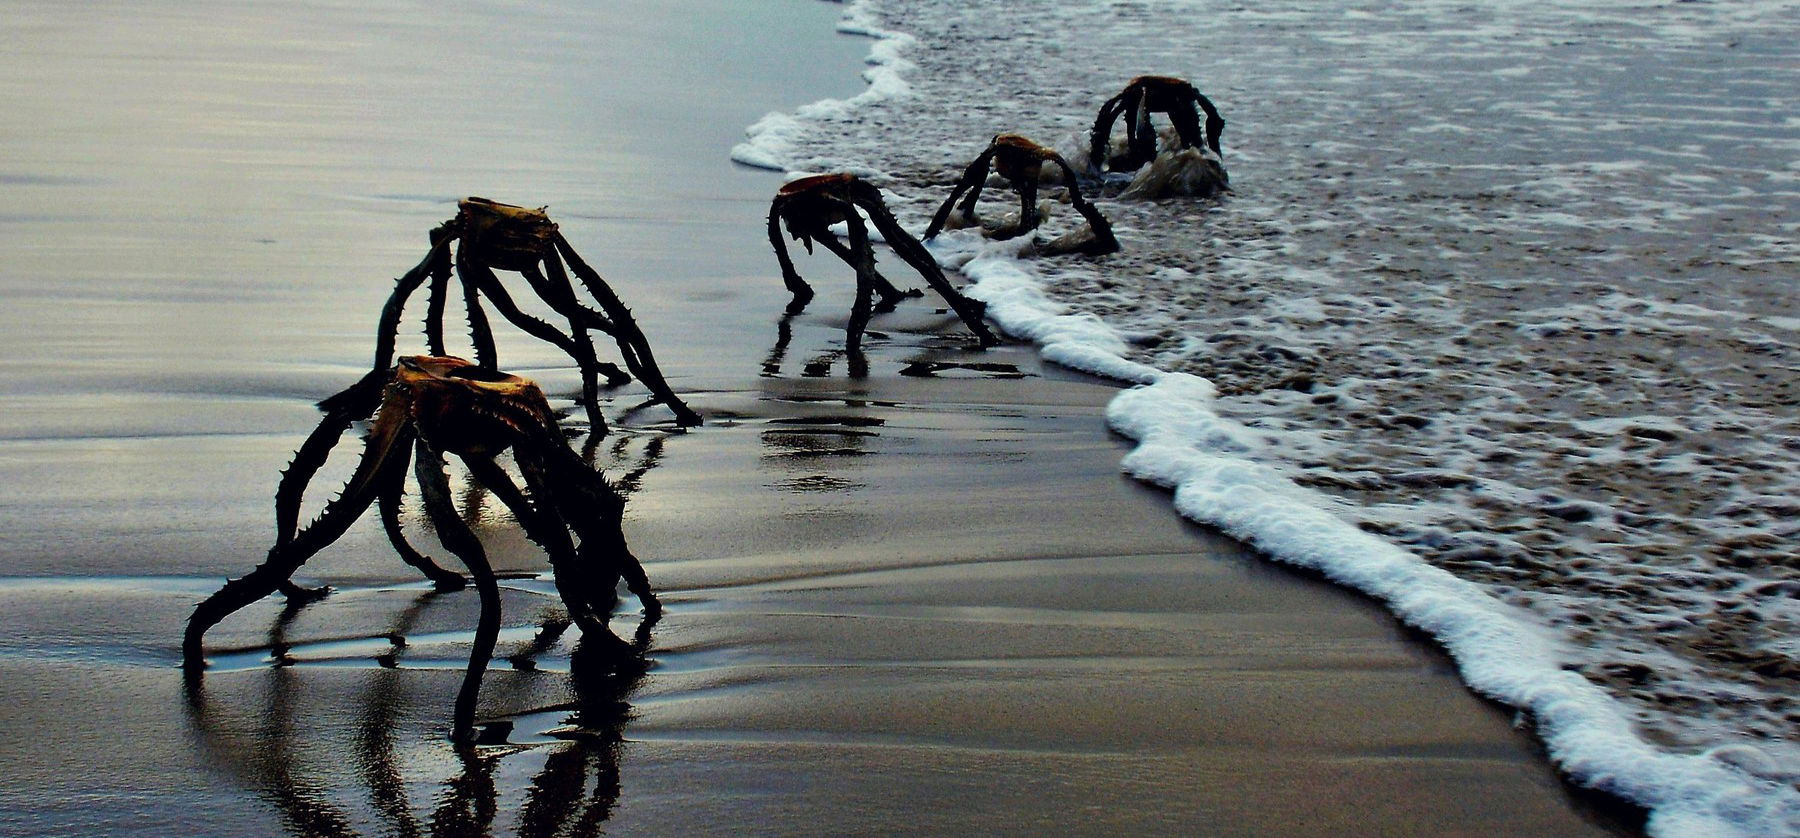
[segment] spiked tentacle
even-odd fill
[[[466,267],[469,263],[463,248],[459,246],[455,263],[463,293],[467,318],[477,363],[492,369],[498,369],[497,350],[489,322],[480,302],[480,294],[477,283],[469,276]]]
[[[586,327],[603,333],[616,339],[620,334],[618,327],[608,319],[606,315],[583,304],[575,297],[572,283],[559,255],[553,250],[546,254],[545,263],[552,280],[570,288],[567,298],[575,309],[569,316],[577,319]]]
[[[1072,167],[1059,155],[1055,155],[1050,161],[1061,168],[1070,194],[1071,202],[1075,208],[1089,224],[1090,229],[1094,234],[1095,240],[1090,251],[1096,255],[1117,252],[1120,248],[1109,222],[1092,203],[1084,198]]]
[[[864,191],[854,197],[855,203],[867,212],[876,229],[880,231],[890,247],[924,276],[928,284],[942,296],[964,323],[977,335],[984,346],[994,345],[999,342],[982,320],[987,306],[984,302],[966,297],[951,285],[931,255],[920,243],[904,230],[880,200],[879,191],[872,186],[863,183]]]
[[[359,464],[340,497],[326,504],[319,518],[288,541],[275,544],[264,563],[245,576],[233,580],[197,606],[187,625],[183,648],[185,665],[194,669],[204,665],[202,640],[206,631],[232,613],[278,589],[306,560],[342,535],[373,501],[384,469],[405,466],[406,448],[414,434],[406,420],[406,404],[396,399],[384,405]]]
[[[607,432],[606,422],[599,406],[599,378],[604,366],[610,384],[615,374],[629,380],[616,366],[599,362],[590,331],[576,317],[566,316],[575,350],[573,354],[580,368],[582,379],[582,403],[589,420],[591,434],[603,437]],[[578,305],[565,278],[561,284],[553,282],[534,266],[526,266],[520,271],[542,299],[554,301],[553,305],[560,313]],[[545,261],[557,260],[555,253],[549,253]]]
[[[771,203],[767,223],[768,238],[774,250],[780,266],[785,287],[793,296],[786,310],[788,314],[799,314],[814,297],[814,291],[800,276],[792,263],[781,228],[781,216],[789,200],[782,196],[777,196]]]
[[[384,306],[378,324],[377,346],[371,370],[384,371],[392,365],[399,323],[407,299],[444,257],[448,242],[447,238],[435,243],[423,260],[396,281],[396,288]]]
[[[660,602],[651,588],[642,564],[629,549],[622,528],[624,497],[603,475],[569,451],[565,454],[552,450],[544,460],[546,477],[560,502],[570,504],[563,513],[581,537],[583,556],[600,553],[605,564],[625,580],[628,588],[641,601],[647,621],[654,622],[661,614]]]
[[[584,634],[601,642],[625,644],[605,624],[612,609],[612,585],[618,576],[596,575],[594,568],[581,561],[562,517],[554,507],[554,491],[535,476],[531,454],[524,452],[515,452],[533,497],[527,496],[491,458],[463,457],[472,474],[509,508],[531,538],[549,553],[559,593],[572,619]]]
[[[562,282],[552,282],[545,272],[540,270],[534,265],[523,265],[518,267],[518,271],[527,281],[539,298],[550,304],[555,309],[560,311],[567,307],[578,303],[572,284],[568,283],[565,273]],[[553,252],[545,255],[546,262],[555,256]]]
[[[629,589],[643,604],[647,620],[654,621],[660,613],[660,603],[651,588],[642,565],[628,548],[621,526],[625,501],[624,496],[597,470],[584,461],[565,445],[539,447],[543,458],[528,458],[520,467],[529,479],[539,480],[551,492],[560,513],[581,538],[581,554],[584,560],[607,568],[612,579],[623,577]]]
[[[467,670],[455,703],[453,729],[453,738],[459,741],[471,740],[480,684],[497,639],[501,615],[498,582],[480,542],[456,511],[442,457],[421,439],[417,445],[417,463],[415,469],[425,507],[440,540],[467,566],[473,577],[480,597],[480,615]]]
[[[1105,168],[1111,132],[1113,124],[1123,111],[1126,94],[1122,93],[1109,99],[1101,106],[1090,134],[1090,161],[1096,171]]]
[[[452,265],[446,248],[440,254],[431,271],[425,329],[428,351],[434,355],[446,355],[444,335],[444,317],[447,301],[448,285],[452,272]],[[458,235],[454,222],[448,222],[432,231],[431,236],[434,247],[447,243],[449,239]]]
[[[344,432],[356,421],[366,418],[378,408],[387,374],[386,370],[369,372],[356,384],[318,403],[327,414],[303,443],[282,475],[275,496],[277,545],[291,540],[297,527],[301,503],[306,486],[324,463]]]
[[[466,283],[471,283],[476,290],[490,300],[501,315],[514,325],[532,336],[556,346],[573,359],[577,358],[578,349],[574,341],[551,324],[523,312],[512,299],[509,293],[491,269],[483,265],[465,260],[458,268]]]
[[[553,249],[545,254],[544,261],[548,271],[548,282],[560,287],[562,299],[566,300],[570,308],[566,310],[558,309],[567,316],[572,327],[584,331],[590,327],[611,337],[615,335],[615,329],[605,316],[583,306],[575,296],[573,284],[558,254]],[[630,382],[631,376],[614,364],[602,362],[598,364],[599,371],[608,378],[608,386],[621,386]]]
[[[653,395],[673,411],[679,425],[690,426],[702,424],[702,419],[675,394],[661,374],[649,345],[629,310],[598,274],[581,259],[564,237],[557,233],[554,240],[558,251],[573,272],[598,302],[605,319],[617,330],[614,334],[631,372],[650,389]]]
[[[459,574],[445,569],[412,546],[405,536],[399,514],[404,491],[405,469],[396,469],[383,478],[383,485],[378,488],[378,509],[382,523],[392,545],[404,561],[420,571],[433,582],[437,589],[442,591],[459,590],[467,586],[467,581]]]
[[[971,199],[964,201],[963,212],[966,217],[973,218],[975,204],[987,176],[993,153],[991,146],[965,168],[964,172],[948,197],[935,213],[922,238],[929,241],[942,231],[959,196],[967,190]]]

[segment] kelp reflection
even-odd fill
[[[811,378],[821,378],[830,377],[832,368],[840,357],[846,359],[848,377],[852,379],[864,379],[869,375],[869,366],[867,358],[859,341],[842,349],[828,350],[805,362],[802,366],[801,376]],[[790,313],[782,316],[777,322],[777,338],[763,362],[761,373],[764,378],[778,378],[783,376],[783,365],[793,337],[792,321],[795,315]],[[886,337],[878,332],[865,332],[871,336]]]
[[[292,834],[310,836],[392,835],[409,836],[459,836],[517,832],[521,836],[592,835],[611,815],[620,791],[619,759],[623,728],[632,713],[627,698],[649,667],[644,655],[649,639],[647,625],[632,639],[632,656],[622,660],[613,649],[578,639],[569,658],[569,701],[527,709],[483,721],[473,742],[447,742],[428,696],[408,697],[417,677],[394,653],[349,690],[330,689],[334,710],[346,692],[354,696],[353,725],[348,727],[306,717],[309,668],[279,665],[262,672],[265,701],[256,709],[239,700],[212,702],[202,679],[187,679],[187,706],[197,748],[211,762],[274,804]],[[542,624],[534,636],[504,658],[514,664],[507,686],[521,693],[561,674],[538,669],[535,658],[558,647],[569,622],[554,618]],[[404,639],[439,594],[426,591],[398,617],[390,636]],[[523,786],[507,779],[541,756],[542,765]],[[278,622],[270,638],[270,649],[288,649],[285,619]],[[501,689],[498,699],[511,706],[515,696]],[[545,730],[517,730],[528,724]]]
[[[384,526],[398,553],[444,589],[462,588],[465,580],[411,547],[397,517],[409,465],[415,474],[424,508],[440,543],[469,569],[481,602],[480,617],[454,713],[456,739],[470,737],[479,685],[499,634],[501,616],[499,583],[482,541],[468,523],[476,502],[459,511],[453,500],[446,456],[456,454],[473,480],[504,505],[528,537],[547,552],[567,615],[591,642],[609,644],[622,658],[632,651],[608,629],[621,579],[642,603],[645,623],[654,623],[661,610],[640,562],[630,551],[621,528],[625,495],[571,448],[543,392],[530,380],[449,356],[407,356],[383,375],[373,374],[322,403],[328,413],[282,477],[276,493],[277,540],[264,563],[220,589],[195,607],[183,639],[184,666],[195,679],[206,666],[202,636],[227,616],[280,589],[297,605],[325,596],[329,589],[305,590],[289,580],[306,561],[341,537],[370,506],[379,500]],[[354,474],[311,524],[299,526],[300,508],[307,487],[351,423],[373,415]],[[496,458],[508,451],[523,483],[522,488]]]

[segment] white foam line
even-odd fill
[[[1657,838],[1744,838],[1800,833],[1800,791],[1738,769],[1730,760],[1748,758],[1728,744],[1701,754],[1679,754],[1655,748],[1638,736],[1620,703],[1591,681],[1562,667],[1571,659],[1556,640],[1527,616],[1481,589],[1330,513],[1330,497],[1298,486],[1276,470],[1243,456],[1258,447],[1254,432],[1215,412],[1216,387],[1203,377],[1160,370],[1127,358],[1128,343],[1116,330],[1092,314],[1070,312],[1044,295],[1042,279],[1016,257],[1017,246],[996,245],[964,230],[943,235],[930,245],[938,261],[975,281],[965,292],[989,304],[988,314],[1005,332],[1037,343],[1044,358],[1063,366],[1130,383],[1107,407],[1108,425],[1138,442],[1121,464],[1132,477],[1174,490],[1174,506],[1182,516],[1210,525],[1284,563],[1312,570],[1385,603],[1402,620],[1431,634],[1455,660],[1464,682],[1477,692],[1531,714],[1553,762],[1577,782],[1642,805],[1651,812],[1646,829]],[[734,161],[790,172],[804,163],[793,144],[808,120],[834,117],[869,101],[911,94],[902,74],[913,66],[900,55],[916,41],[909,35],[879,28],[866,0],[851,5],[838,29],[879,38],[869,58],[869,90],[849,100],[820,100],[789,115],[770,114],[748,129],[749,140],[732,151]]]
[[[1481,589],[1330,513],[1329,497],[1296,485],[1277,471],[1241,456],[1255,448],[1254,433],[1215,411],[1216,390],[1210,380],[1187,374],[1165,372],[1122,357],[1128,345],[1113,328],[1089,314],[1071,314],[1043,294],[1041,282],[1023,263],[988,250],[970,257],[968,241],[949,238],[933,248],[975,282],[966,293],[989,304],[988,314],[1009,334],[1038,342],[1044,358],[1075,369],[1132,383],[1107,406],[1108,425],[1138,442],[1121,465],[1132,477],[1174,490],[1174,507],[1185,517],[1212,526],[1282,562],[1309,569],[1382,601],[1405,622],[1431,634],[1454,658],[1465,683],[1479,693],[1530,713],[1553,761],[1579,783],[1623,797],[1650,809],[1649,832],[1656,836],[1753,836],[1789,834],[1800,828],[1800,793],[1733,768],[1710,754],[1686,755],[1657,750],[1638,736],[1620,704],[1597,685],[1562,666],[1572,658],[1560,652],[1560,643],[1526,617]]]
[[[755,167],[791,173],[803,165],[799,142],[808,122],[840,116],[862,105],[879,100],[904,98],[913,92],[902,75],[916,65],[901,56],[917,42],[910,34],[880,28],[864,1],[849,5],[836,31],[875,38],[875,43],[864,62],[870,66],[862,74],[869,87],[850,99],[822,99],[800,107],[792,114],[771,111],[747,129],[745,141],[734,146],[730,153],[731,160]],[[871,172],[853,172],[862,176]]]

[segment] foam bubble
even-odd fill
[[[812,146],[802,143],[810,127],[820,122],[843,117],[859,107],[883,100],[902,99],[913,93],[903,75],[915,66],[902,55],[917,44],[912,35],[877,25],[873,14],[866,4],[856,3],[848,7],[836,30],[877,39],[865,63],[871,66],[862,74],[869,87],[847,100],[823,99],[801,107],[792,115],[772,111],[746,129],[746,140],[733,147],[729,155],[733,161],[760,168],[793,172],[803,169],[834,172],[846,171],[863,176],[878,176],[878,171],[852,163],[817,156],[807,151]]]
[[[1195,79],[1232,122],[1224,143],[1236,190],[1223,201],[1118,202],[1129,176],[1097,177],[1093,196],[1125,248],[1103,259],[1021,260],[1030,245],[947,232],[933,244],[940,261],[960,268],[1005,331],[1039,342],[1047,359],[1138,385],[1115,402],[1112,422],[1140,440],[1125,464],[1137,476],[1175,488],[1177,510],[1373,595],[1445,643],[1471,687],[1528,711],[1555,762],[1575,780],[1647,806],[1654,835],[1757,835],[1799,832],[1796,655],[1800,621],[1791,545],[1800,537],[1800,393],[1793,379],[1796,238],[1792,126],[1767,115],[1800,81],[1800,67],[1782,63],[1795,27],[1783,4],[1671,4],[1429,0],[1375,15],[1310,3],[1231,5],[1196,0],[1042,6],[1026,27],[993,0],[866,0],[852,7],[870,29],[908,28],[919,42],[897,41],[910,91],[810,117],[790,164],[875,171],[903,222],[917,227],[957,172],[1000,130],[1053,139],[1077,162],[1094,109],[1132,74],[1163,73]],[[1004,83],[1028,67],[1033,85]]]

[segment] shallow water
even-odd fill
[[[264,488],[267,447],[289,447],[318,419],[308,402],[338,390],[367,362],[375,319],[396,278],[424,254],[427,234],[468,194],[549,206],[569,239],[620,290],[670,370],[709,370],[695,359],[759,354],[769,327],[741,312],[780,309],[779,284],[758,304],[767,278],[742,279],[741,241],[758,241],[769,177],[730,163],[722,153],[760,111],[820,91],[851,91],[862,43],[830,34],[831,8],[768,3],[731,16],[701,7],[677,23],[625,2],[525,10],[451,10],[400,2],[282,8],[179,2],[69,11],[58,3],[9,3],[9,33],[31,49],[9,50],[4,77],[8,130],[0,172],[12,210],[0,217],[0,395],[6,399],[9,480],[0,488],[0,549],[10,574],[117,573],[120,561],[223,576],[259,550],[268,509]],[[575,381],[563,355],[537,341],[504,339],[503,361],[564,396]],[[801,39],[817,45],[818,61],[798,64],[781,58],[781,43]],[[205,452],[176,475],[157,471],[177,445]],[[61,537],[79,532],[95,550],[69,550]],[[409,318],[401,350],[423,349]],[[668,49],[631,53],[638,42],[663,43]],[[453,326],[451,352],[471,351]],[[684,378],[684,390],[718,383]]]
[[[773,178],[729,163],[723,152],[757,114],[827,92],[853,92],[862,43],[830,33],[834,9],[808,4],[694,3],[678,18],[659,5],[615,2],[453,9],[413,2],[253,6],[231,3],[68,4],[9,1],[0,62],[0,183],[9,205],[0,215],[0,541],[0,693],[4,693],[0,834],[328,834],[364,826],[372,833],[429,823],[432,794],[418,796],[424,816],[396,815],[393,776],[424,777],[456,762],[440,722],[466,661],[472,598],[434,598],[405,582],[366,521],[304,572],[341,587],[326,622],[293,625],[303,640],[277,655],[258,631],[217,635],[222,659],[201,693],[184,693],[173,655],[182,619],[196,600],[256,563],[270,540],[270,496],[278,471],[318,416],[311,402],[352,382],[368,361],[374,319],[396,276],[424,255],[426,236],[467,193],[549,205],[567,235],[633,306],[685,392],[717,385],[729,368],[695,360],[741,356],[748,370],[766,349],[782,301],[778,278],[743,278],[744,252],[761,253],[760,223]],[[565,358],[516,335],[502,336],[503,361],[544,381],[565,408],[574,379]],[[673,428],[666,413],[647,411],[600,461],[627,473]],[[363,792],[366,776],[389,827],[334,815],[345,808],[321,783]],[[500,561],[535,576],[543,564],[512,528],[488,520]],[[495,688],[494,696],[539,708],[570,700],[566,672],[547,674],[549,698]],[[391,634],[415,639],[411,676],[379,665]],[[516,579],[510,612],[530,627],[545,595]],[[458,827],[450,804],[494,799],[466,783],[445,799],[446,833]],[[342,677],[296,678],[287,664],[340,671]],[[267,631],[277,610],[255,609],[242,619]],[[595,704],[616,703],[628,685],[600,686]],[[620,414],[643,393],[633,386],[612,395]],[[785,60],[798,43],[816,60]],[[568,669],[569,642],[549,655]],[[416,325],[402,337],[417,351]]]
[[[1224,152],[1235,193],[1219,201],[1102,202],[1126,249],[1116,256],[1029,264],[1052,302],[1098,315],[1130,342],[1126,359],[1203,376],[1217,385],[1216,411],[1242,428],[1239,453],[1320,494],[1319,504],[1530,615],[1564,662],[1619,699],[1642,735],[1676,753],[1705,754],[1790,790],[1800,775],[1797,630],[1800,443],[1799,256],[1800,128],[1794,121],[1800,5],[1786,4],[1483,3],[1238,5],[1167,0],[1155,3],[858,3],[852,28],[892,32],[889,95],[802,112],[801,129],[752,140],[795,170],[851,169],[877,177],[908,221],[920,225],[992,134],[1015,130],[1076,153],[1097,106],[1134,74],[1190,77],[1225,113]],[[959,265],[981,248],[961,239],[939,252]]]

